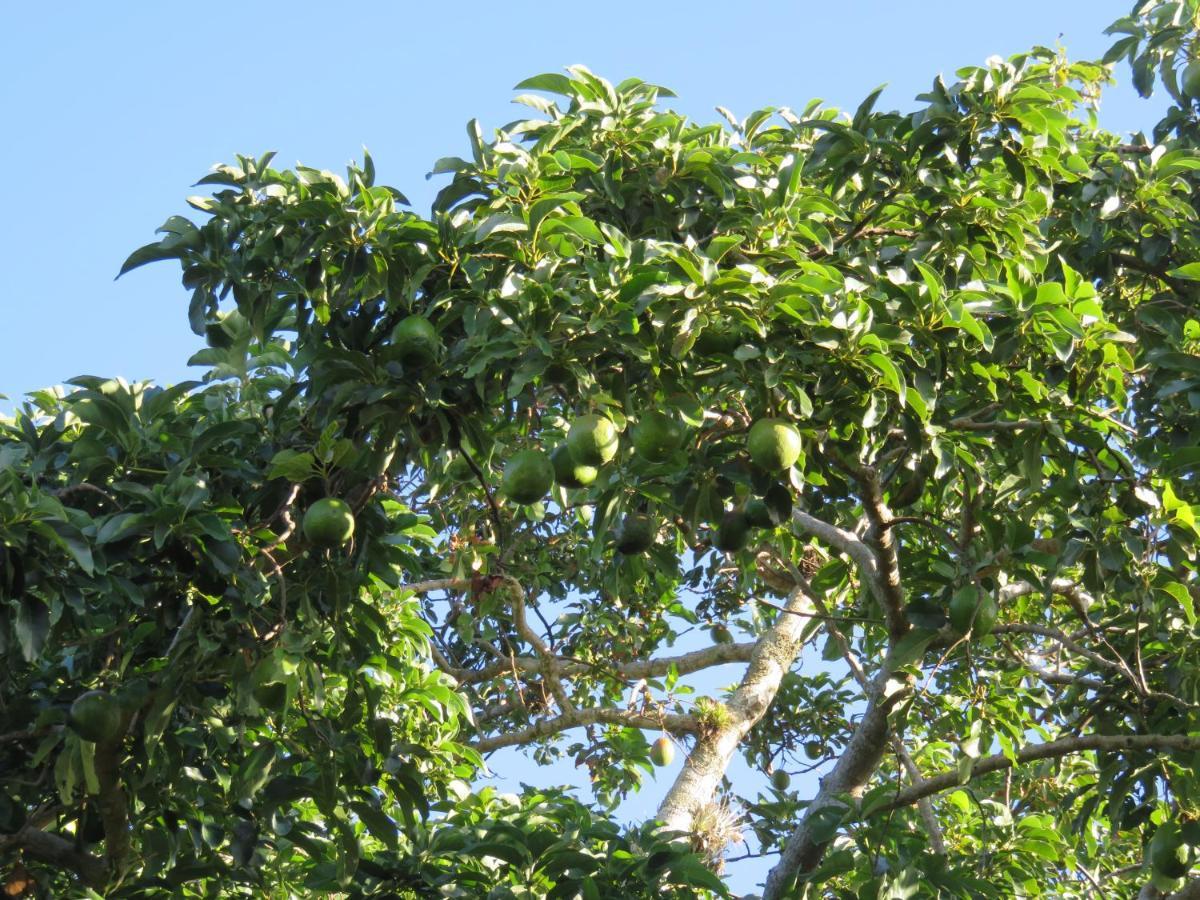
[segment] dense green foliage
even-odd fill
[[[1132,896],[1145,881],[1178,888],[1200,844],[1200,659],[1195,638],[1200,501],[1199,100],[1188,78],[1200,14],[1195,0],[1149,0],[1118,24],[1109,62],[1128,58],[1141,91],[1160,83],[1176,101],[1149,141],[1125,141],[1098,128],[1094,106],[1109,70],[1042,49],[936,80],[915,113],[876,112],[874,94],[855,111],[764,109],[722,125],[695,124],[659,105],[667,91],[634,79],[613,85],[579,67],[524,82],[534,117],[504,126],[490,143],[472,122],[467,157],[440,159],[433,171],[453,176],[425,218],[376,181],[370,158],[342,176],[242,157],[201,180],[213,193],[190,199],[200,221],[174,217],[122,270],[167,259],[181,264],[203,380],[167,388],[82,376],[69,393],[38,391],[0,433],[0,849],[52,895],[92,888],[109,896],[706,896],[725,892],[714,873],[734,834],[781,858],[767,893],[808,889],[807,896],[1086,896]],[[730,783],[687,797],[683,843],[649,826],[620,830],[607,812],[678,744],[689,752],[677,791],[701,774],[719,785],[731,751],[773,777],[764,792]],[[594,805],[548,790],[511,798],[469,788],[488,751],[524,745],[541,761],[570,755],[592,778]],[[109,691],[122,711],[114,734],[68,726],[70,705],[89,690]],[[688,694],[686,675],[729,661],[747,664],[743,686],[718,699]],[[814,799],[789,774],[819,767],[827,781]],[[716,639],[696,655],[670,649],[691,629]],[[819,640],[824,663],[797,656]],[[316,503],[333,523],[304,518]]]

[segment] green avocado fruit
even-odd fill
[[[428,365],[436,360],[442,345],[436,330],[430,321],[423,317],[414,315],[406,318],[396,325],[392,333],[392,343],[402,360],[408,365]]]
[[[337,498],[324,498],[312,504],[305,513],[302,523],[302,529],[305,536],[310,542],[318,546],[329,547],[342,545],[349,541],[355,531],[355,519],[352,511],[348,504]]]
[[[741,333],[732,323],[724,321],[717,321],[704,328],[697,337],[693,345],[693,350],[703,355],[730,354],[741,344]]]
[[[710,630],[710,634],[712,639],[715,644],[729,644],[733,642],[734,638],[729,628],[722,624],[716,624]]]
[[[1191,848],[1186,845],[1178,825],[1171,820],[1159,826],[1152,837],[1148,849],[1148,854],[1153,871],[1168,878],[1180,878],[1187,874],[1191,867],[1192,861]]]
[[[670,738],[663,736],[655,741],[651,746],[650,753],[650,758],[654,765],[660,767],[670,765],[674,758],[674,746]]]
[[[624,555],[633,555],[643,553],[653,545],[656,529],[652,520],[648,516],[637,514],[631,514],[625,516],[616,532],[615,541],[617,550]]]
[[[660,463],[666,461],[682,445],[685,435],[682,423],[674,416],[661,412],[653,411],[643,414],[632,430],[632,437],[634,448],[638,455],[651,462]]]
[[[743,512],[733,509],[725,514],[717,530],[715,541],[715,546],[720,550],[727,553],[740,551],[747,545],[750,531],[750,525]]]
[[[72,703],[69,714],[69,724],[84,740],[100,743],[112,742],[120,736],[122,723],[122,714],[118,703],[109,693],[94,689],[81,695]]]
[[[445,469],[447,475],[453,480],[457,482],[469,482],[475,480],[475,474],[464,453],[457,453],[450,460]]]
[[[990,634],[995,625],[998,615],[998,605],[992,596],[975,585],[969,584],[958,589],[952,598],[949,607],[949,619],[952,626],[959,634],[966,634],[969,630],[975,637],[983,637]]]
[[[586,487],[594,482],[600,471],[595,467],[577,463],[571,454],[569,448],[566,444],[560,444],[551,453],[551,461],[556,482],[564,488],[575,489]]]
[[[619,444],[618,432],[613,422],[605,416],[597,414],[589,414],[576,419],[568,429],[567,444],[573,460],[582,465],[597,467],[609,462],[615,457]]]
[[[514,502],[525,505],[534,503],[542,499],[549,491],[554,479],[554,468],[550,459],[543,451],[530,449],[517,452],[509,460],[504,469],[501,487],[502,492]]]
[[[790,786],[791,782],[791,777],[785,770],[779,769],[775,769],[771,776],[771,781],[772,785],[776,790],[781,791],[787,790]]]
[[[801,437],[799,431],[788,421],[776,418],[761,419],[753,425],[748,435],[747,446],[751,458],[755,465],[766,471],[780,471],[790,468],[798,460],[801,450]]]
[[[773,528],[776,524],[773,520],[769,509],[765,501],[760,498],[749,498],[742,509],[748,523],[754,528]]]
[[[1191,100],[1200,100],[1200,60],[1194,60],[1187,65],[1183,71],[1180,83],[1182,93]]]

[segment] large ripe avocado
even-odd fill
[[[998,614],[998,605],[992,596],[975,585],[969,584],[959,588],[951,600],[949,608],[949,619],[953,628],[961,634],[966,634],[969,630],[975,637],[982,637],[990,634],[995,625]]]
[[[435,361],[441,349],[441,341],[432,323],[423,317],[414,315],[406,318],[396,325],[391,336],[393,345],[402,360],[409,365],[427,365]]]
[[[1184,841],[1178,825],[1172,821],[1167,821],[1158,827],[1153,836],[1148,847],[1148,857],[1155,872],[1169,878],[1180,878],[1187,874],[1191,867],[1192,857],[1191,849]]]
[[[670,738],[664,736],[659,738],[651,745],[650,754],[650,758],[654,765],[660,767],[670,765],[674,758],[674,745]]]
[[[569,447],[565,444],[561,444],[551,452],[551,462],[553,466],[555,479],[559,485],[565,488],[576,489],[585,487],[593,483],[599,474],[598,469],[593,466],[584,465],[576,462],[570,452]]]
[[[648,516],[637,514],[631,514],[625,516],[615,535],[616,549],[624,555],[633,555],[643,553],[653,545],[656,528],[654,522]]]
[[[1180,81],[1180,85],[1182,93],[1191,100],[1200,100],[1200,60],[1194,60],[1187,65],[1183,71]]]
[[[727,553],[740,551],[747,545],[751,526],[742,512],[738,510],[732,510],[725,514],[717,530],[715,541],[715,546],[720,550]]]

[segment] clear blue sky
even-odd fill
[[[338,170],[369,147],[383,182],[398,187],[424,212],[439,184],[424,178],[436,157],[466,154],[464,123],[477,116],[488,130],[523,115],[510,103],[515,82],[578,62],[615,81],[632,75],[669,86],[680,96],[670,105],[700,120],[713,120],[715,104],[741,115],[768,104],[801,107],[813,96],[850,109],[881,82],[890,84],[879,106],[907,110],[936,74],[1060,40],[1075,58],[1097,58],[1109,44],[1102,29],[1132,6],[1132,0],[1008,0],[1004,4],[941,0],[674,2],[611,0],[603,4],[543,3],[519,0],[497,3],[310,2],[84,3],[38,4],[14,1],[0,5],[0,171],[5,172],[4,213],[0,217],[0,392],[11,397],[83,373],[172,382],[189,376],[184,360],[200,346],[185,322],[187,298],[170,263],[141,269],[115,283],[113,277],[127,253],[154,238],[153,230],[171,214],[190,212],[183,202],[197,178],[234,154],[276,150],[278,165],[304,164]],[[1115,132],[1150,129],[1163,105],[1134,98],[1123,68],[1102,109],[1102,123]],[[570,773],[559,768],[547,778],[509,756],[496,765],[512,781],[564,780]],[[629,815],[649,814],[672,773],[664,773],[647,795],[622,809]],[[762,871],[738,871],[738,888],[749,889]]]

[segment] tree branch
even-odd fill
[[[627,682],[666,675],[674,665],[679,675],[687,675],[713,666],[750,661],[756,642],[742,642],[716,645],[676,656],[605,665],[603,669],[617,679]],[[479,669],[466,669],[454,667],[435,647],[433,653],[435,665],[464,685],[483,683],[514,669],[534,673],[540,671],[541,663],[535,657],[521,656],[507,658]],[[569,657],[557,656],[561,676],[569,677],[585,673],[595,673],[597,666],[574,660]]]
[[[685,761],[682,769],[658,808],[657,817],[671,831],[690,832],[695,813],[711,800],[743,738],[767,711],[774,700],[782,680],[801,649],[801,639],[808,624],[805,617],[794,614],[780,614],[774,623],[753,647],[749,663],[738,687],[724,704],[731,718],[724,727],[701,735]],[[797,584],[783,604],[782,613],[810,613],[814,611],[811,598],[802,585]]]
[[[551,692],[564,713],[574,711],[575,707],[564,687],[562,680],[562,673],[558,658],[529,625],[526,613],[526,599],[524,589],[515,579],[505,577],[511,589],[513,621],[518,634],[530,644],[541,661],[541,669]]]
[[[107,867],[102,859],[75,847],[74,843],[58,835],[27,827],[22,829],[10,838],[0,843],[0,848],[9,843],[18,846],[31,857],[55,867],[73,872],[92,889],[101,890],[107,882]]]
[[[505,747],[527,744],[572,728],[598,724],[609,724],[648,729],[662,729],[677,735],[697,732],[696,722],[693,716],[672,714],[654,715],[625,710],[602,708],[575,708],[554,718],[542,719],[525,729],[475,741],[471,746],[480,753],[488,753]]]
[[[99,788],[96,800],[105,835],[105,855],[110,873],[119,878],[126,872],[131,845],[127,799],[120,780],[119,759],[120,739],[111,742],[99,743],[95,747],[94,766]]]
[[[824,626],[832,638],[838,645],[843,658],[855,679],[865,692],[869,692],[870,684],[866,673],[844,634],[833,621],[826,621]],[[930,840],[930,844],[935,854],[943,856],[947,854],[943,834],[931,804],[927,798],[918,801],[919,813]],[[893,732],[890,740],[892,748],[908,774],[911,782],[915,785],[924,784],[924,778],[919,768],[907,750],[900,735]],[[821,599],[814,596],[814,602],[820,611],[828,616],[828,611]]]
[[[1027,746],[1016,752],[1017,763],[1059,758],[1072,754],[1091,751],[1158,751],[1189,752],[1200,750],[1200,736],[1152,734],[1132,735],[1108,735],[1093,734],[1070,737]],[[928,777],[923,785],[914,785],[901,791],[889,802],[872,810],[872,814],[884,812],[910,805],[921,799],[953,788],[965,783],[956,769]],[[978,759],[972,770],[968,780],[990,773],[1012,768],[1014,763],[1002,753]]]
[[[858,469],[857,477],[863,492],[864,513],[870,525],[868,538],[874,546],[879,565],[881,586],[884,598],[881,602],[891,639],[896,641],[909,630],[901,581],[899,559],[894,536],[888,526],[892,515],[883,498],[878,472],[871,466],[863,466]]]
[[[811,870],[819,863],[832,837],[826,827],[830,813],[840,816],[845,807],[844,797],[859,798],[878,766],[887,748],[891,732],[889,717],[896,705],[912,695],[912,678],[892,679],[897,663],[894,648],[888,654],[871,684],[867,708],[833,770],[821,781],[819,791],[806,808],[803,817],[789,836],[777,863],[768,874],[762,900],[779,900],[787,895],[797,875]],[[925,780],[922,789],[930,783]],[[918,789],[916,784],[908,790]]]
[[[792,519],[800,529],[850,557],[859,569],[870,590],[884,608],[889,601],[873,549],[857,535],[812,516],[801,510],[794,510]]]
[[[397,591],[418,594],[424,594],[439,591],[464,591],[470,589],[472,582],[468,579],[443,578],[430,580],[403,585]]]

